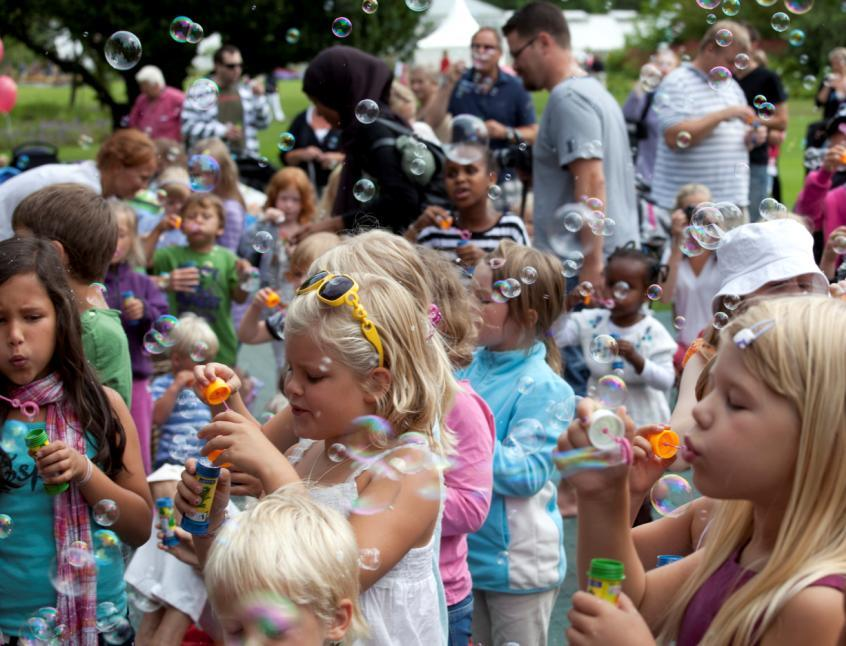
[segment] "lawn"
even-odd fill
[[[111,130],[110,114],[97,104],[93,91],[85,87],[78,89],[74,105],[70,105],[70,87],[20,86],[17,106],[10,115],[0,118],[0,152],[10,151],[13,146],[24,141],[43,140],[60,146],[60,160],[69,161],[93,158],[97,148],[80,141],[81,135],[86,135],[96,142],[102,140]],[[790,129],[781,155],[780,168],[784,201],[789,207],[793,204],[802,184],[804,175],[802,141],[808,123],[817,118],[817,113],[809,98],[797,98],[790,102]],[[261,153],[274,164],[278,164],[277,140],[280,133],[284,132],[292,119],[307,106],[307,100],[301,91],[301,84],[298,80],[281,81],[277,86],[287,121],[273,123],[271,127],[260,133]],[[615,78],[612,85],[619,101],[624,99],[622,88],[629,87],[631,83],[625,79]],[[538,92],[533,97],[539,116],[546,104],[547,92]]]

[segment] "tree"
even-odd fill
[[[271,0],[248,0],[244,2],[212,2],[208,0],[182,0],[177,4],[163,0],[149,0],[143,3],[132,0],[0,0],[0,37],[9,35],[32,51],[47,58],[65,72],[75,74],[84,84],[93,88],[100,102],[110,109],[116,126],[139,92],[133,76],[141,65],[152,64],[161,68],[169,85],[181,87],[196,49],[194,45],[174,42],[169,33],[170,22],[179,14],[186,15],[202,26],[206,34],[220,32],[225,42],[235,43],[241,50],[245,61],[245,73],[253,75],[270,72],[277,66],[311,60],[320,50],[338,43],[354,46],[379,56],[404,56],[414,49],[416,28],[423,14],[414,12],[397,0],[385,1],[374,15],[363,14],[359,0],[300,0],[282,3]],[[103,48],[110,35],[119,30],[131,31],[140,39],[144,51],[137,66],[125,71],[114,70],[104,61]],[[63,60],[55,50],[55,39],[64,29],[83,45],[82,55],[73,60]],[[344,15],[353,21],[352,33],[345,39],[336,38],[331,31],[333,19]],[[127,104],[118,99],[114,80],[122,80],[126,88]],[[285,35],[289,28],[299,29],[299,40],[293,44],[287,43]],[[82,63],[86,57],[95,63],[90,69]]]

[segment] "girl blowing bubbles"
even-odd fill
[[[711,375],[713,389],[692,409],[696,426],[688,433],[683,457],[692,464],[694,485],[705,495],[718,500],[704,548],[678,562],[645,573],[636,555],[626,514],[628,466],[586,473],[570,478],[579,492],[579,570],[584,573],[591,557],[610,557],[625,563],[624,597],[619,608],[577,592],[568,635],[571,644],[648,644],[654,632],[662,643],[693,644],[835,644],[844,626],[843,590],[846,585],[846,405],[843,394],[846,389],[846,336],[831,333],[846,326],[846,307],[843,302],[815,297],[796,297],[762,302],[749,308],[722,330],[722,341]],[[587,446],[584,429],[573,425],[568,437],[575,446]]]
[[[0,392],[5,398],[36,402],[39,411],[32,419],[0,399],[0,415],[5,420],[0,435],[0,509],[13,520],[13,532],[0,543],[0,632],[16,637],[28,618],[40,607],[55,606],[68,631],[61,641],[75,646],[97,644],[95,617],[97,602],[113,602],[121,614],[126,612],[122,558],[115,558],[94,567],[92,534],[97,530],[89,509],[104,499],[115,501],[121,514],[109,528],[132,547],[143,544],[149,537],[152,504],[145,479],[137,434],[126,406],[115,392],[100,385],[83,355],[79,317],[58,256],[50,243],[36,239],[12,239],[0,242]],[[25,434],[35,429],[45,429],[50,444],[39,449],[34,462],[27,452]],[[78,558],[69,558],[68,550],[82,541],[89,567],[73,567]],[[44,486],[70,484],[66,491],[49,496]],[[51,562],[56,563],[57,572],[51,576]]]
[[[294,434],[302,440],[283,457],[258,426],[233,411],[222,412],[198,436],[208,441],[202,453],[223,450],[217,461],[258,476],[266,493],[288,483],[305,481],[314,497],[346,515],[362,551],[360,577],[362,590],[361,603],[373,644],[393,644],[399,635],[405,644],[443,644],[446,628],[442,623],[434,564],[434,545],[440,520],[441,482],[432,452],[443,454],[450,434],[442,426],[437,439],[433,429],[451,404],[456,387],[440,337],[432,332],[422,307],[393,280],[372,274],[337,275],[320,272],[307,279],[290,305],[285,324],[287,371],[284,381],[285,394],[292,406]],[[187,510],[197,499],[198,485],[189,469],[179,486],[178,507]],[[215,375],[238,387],[232,371],[214,363],[197,372],[200,389]],[[356,422],[366,415],[382,417],[393,428]]]

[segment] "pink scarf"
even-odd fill
[[[96,646],[98,640],[96,625],[96,569],[92,553],[89,565],[75,569],[63,555],[74,541],[83,541],[92,551],[92,537],[88,504],[75,484],[71,483],[67,491],[54,496],[54,532],[58,575],[61,580],[73,582],[73,592],[79,591],[78,595],[69,594],[65,591],[57,591],[57,607],[61,621],[69,628],[67,637],[63,637],[63,643],[72,646]],[[50,442],[61,441],[84,456],[86,452],[85,436],[75,413],[64,398],[63,382],[56,372],[41,379],[15,389],[10,396],[23,401],[32,400],[42,408],[46,408],[46,431]]]

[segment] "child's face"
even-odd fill
[[[189,371],[193,371],[194,367],[197,365],[189,356],[185,355],[177,350],[171,350],[170,354],[171,368],[171,372],[175,375],[179,372],[188,370]]]
[[[163,204],[166,214],[179,214],[184,207],[188,195],[184,195],[179,191],[170,191],[172,192],[167,192],[163,200]]]
[[[279,608],[270,605],[249,601],[242,604],[229,604],[215,611],[224,633],[225,645],[230,646],[321,646],[327,641],[340,638],[334,635],[337,631],[325,626],[311,610],[304,606],[294,606]]]
[[[605,273],[608,290],[614,297],[613,313],[620,315],[628,315],[636,313],[640,308],[646,297],[645,270],[643,263],[629,258],[615,258],[606,267]],[[624,283],[628,285],[628,292],[623,287],[617,283]]]
[[[357,417],[377,413],[375,398],[363,390],[361,377],[335,358],[327,356],[326,352],[317,345],[309,334],[286,338],[285,350],[288,367],[284,380],[284,393],[291,405],[294,418],[294,432],[298,437],[316,440],[330,440],[340,437],[349,431],[351,421]]]
[[[274,206],[286,215],[286,224],[296,224],[298,218],[302,209],[302,202],[300,193],[295,187],[288,187],[278,192]]]
[[[448,197],[458,210],[463,209],[476,204],[481,200],[487,199],[487,192],[493,180],[484,160],[464,165],[448,160],[446,166],[445,181]]]
[[[56,338],[56,312],[47,292],[35,274],[21,274],[13,277],[0,286],[0,372],[15,385],[25,385],[48,374],[50,362],[54,354]]]
[[[776,394],[745,368],[740,350],[731,342],[722,344],[711,375],[713,388],[692,410],[695,426],[688,436],[688,446],[692,451],[691,459],[696,487],[706,496],[727,499],[747,499],[755,502],[779,504],[785,503],[793,477],[798,447],[801,420],[793,405],[786,399]]]
[[[182,231],[186,236],[191,247],[206,245],[215,241],[217,237],[223,233],[223,228],[215,208],[198,205],[194,205],[184,213],[182,223]]]
[[[492,271],[487,262],[482,261],[476,267],[473,277],[473,284],[474,292],[481,304],[481,317],[477,344],[494,351],[512,349],[518,346],[523,335],[519,324],[509,317],[508,306],[507,302],[498,302],[493,300]]]
[[[132,232],[130,227],[122,217],[118,223],[118,239],[116,249],[112,259],[112,264],[119,264],[125,261],[133,240]]]

